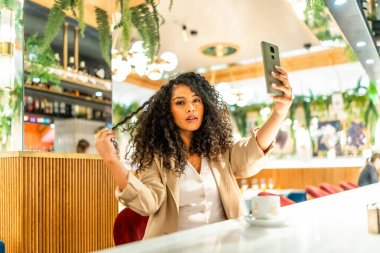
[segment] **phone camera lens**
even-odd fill
[[[271,53],[272,53],[276,52],[274,51],[274,47],[271,46],[270,49]]]

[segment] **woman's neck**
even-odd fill
[[[180,134],[183,141],[185,145],[188,152],[189,152],[189,150],[191,142],[192,136],[192,132],[181,132]]]

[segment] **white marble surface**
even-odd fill
[[[283,227],[256,227],[248,225],[243,218],[227,221],[152,239],[107,249],[101,252],[115,253],[122,252],[178,252],[182,253],[205,252],[219,252],[290,253],[303,253],[307,252],[324,253],[353,252],[351,253],[366,252],[371,253],[380,252],[380,234],[369,234],[368,229],[366,204],[380,202],[380,183],[368,186],[300,203],[282,208],[282,215],[288,219],[288,225]]]

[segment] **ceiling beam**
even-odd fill
[[[294,56],[286,57],[281,58],[281,65],[289,72],[315,68],[322,67],[331,66],[350,62],[350,59],[348,53],[345,53],[345,48],[331,48],[331,49]],[[229,68],[216,71],[210,71],[203,74],[212,84],[216,84],[222,82],[228,82],[248,79],[260,77],[264,76],[263,64],[261,61],[250,64],[244,65],[238,65],[229,67]]]
[[[157,90],[163,85],[167,83],[167,80],[162,80],[156,81],[150,80],[150,79],[146,77],[142,77],[136,74],[130,74],[125,81],[125,82],[133,84],[147,88]]]
[[[294,56],[284,57],[281,60],[281,65],[289,72],[298,71],[302,70],[336,65],[350,62],[350,59],[344,48],[331,48],[331,49]],[[228,82],[248,79],[262,77],[264,73],[262,62],[256,62],[251,64],[231,66],[228,68],[216,71],[210,71],[203,74],[204,77],[210,81],[210,83],[215,84],[222,82]],[[145,77],[141,77],[137,75],[129,75],[126,82],[157,90],[167,81],[153,81]]]
[[[96,20],[95,7],[97,7],[107,11],[107,12],[110,18],[115,9],[116,11],[115,1],[95,0],[85,0],[84,3],[84,23],[95,28],[97,28]],[[54,0],[30,0],[30,1],[47,8],[51,9],[54,4]],[[130,5],[128,6],[133,7],[139,5],[145,2],[144,0],[130,0]],[[72,14],[71,10],[70,10],[66,12],[66,15],[71,18],[76,19],[76,17]]]

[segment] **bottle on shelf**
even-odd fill
[[[61,66],[61,62],[59,53],[55,53],[54,56],[55,60],[55,64],[58,66]]]
[[[74,71],[76,70],[75,65],[75,63],[74,56],[71,56],[69,57],[68,70]]]
[[[87,71],[85,61],[81,60],[83,61],[80,61],[79,68],[78,70],[83,73],[87,73]]]

